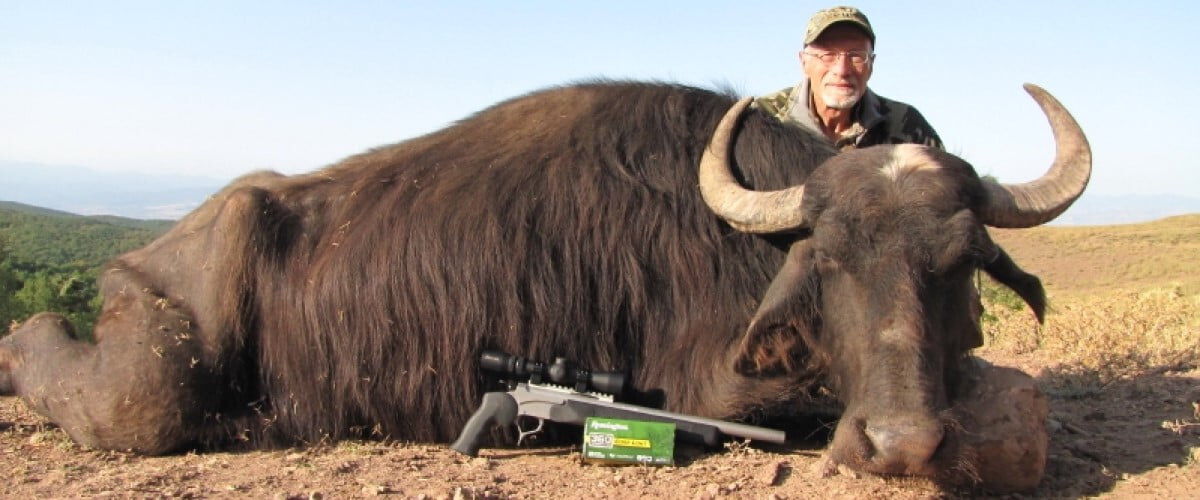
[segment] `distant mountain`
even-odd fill
[[[132,229],[146,229],[157,232],[163,232],[177,222],[171,219],[137,219],[125,217],[108,215],[83,215],[10,201],[0,201],[0,210],[4,210],[31,215],[72,219],[80,218]]]
[[[9,201],[0,201],[0,210],[4,210],[33,215],[52,217],[61,217],[65,218],[80,217],[80,215],[63,211],[50,209],[42,207],[30,205],[22,203]]]
[[[1200,197],[1192,197],[1176,195],[1093,195],[1085,193],[1075,204],[1050,224],[1060,226],[1101,225],[1138,223],[1152,221],[1172,216],[1200,213]]]
[[[108,215],[136,219],[177,219],[189,212],[226,184],[230,180],[209,177],[166,174],[149,174],[129,172],[102,172],[83,167],[0,161],[0,200],[6,200],[83,215]]]

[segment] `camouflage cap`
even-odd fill
[[[826,29],[835,24],[843,22],[851,23],[863,30],[868,36],[873,47],[875,43],[875,35],[866,15],[856,8],[845,6],[838,6],[816,12],[809,21],[804,40],[804,45],[807,46],[817,39]]]

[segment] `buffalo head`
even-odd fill
[[[885,145],[847,152],[825,161],[802,185],[771,192],[748,191],[737,182],[728,161],[738,118],[749,101],[738,102],[722,119],[700,164],[700,188],[708,206],[735,229],[755,233],[798,232],[784,264],[762,299],[748,327],[735,362],[742,374],[761,376],[815,376],[845,405],[828,454],[830,460],[876,473],[936,475],[957,461],[951,412],[957,387],[963,377],[965,352],[983,342],[979,327],[981,305],[971,277],[980,269],[1018,293],[1042,320],[1045,296],[1039,279],[1019,269],[1000,247],[991,240],[985,227],[1030,227],[1048,222],[1064,211],[1084,190],[1091,172],[1089,145],[1076,122],[1054,98],[1034,85],[1025,86],[1048,117],[1056,138],[1057,158],[1042,179],[1014,186],[979,177],[969,163],[943,151],[916,145]]]

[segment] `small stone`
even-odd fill
[[[821,479],[829,478],[838,473],[837,464],[830,459],[827,455],[822,455],[819,459],[810,466],[809,472],[813,477]]]
[[[780,462],[771,463],[760,469],[755,478],[757,482],[766,486],[777,486],[782,480],[784,474],[790,467],[789,461],[778,461]]]

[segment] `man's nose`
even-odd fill
[[[835,60],[830,66],[830,70],[833,71],[837,74],[849,74],[853,69],[849,54],[842,53],[838,55]]]

